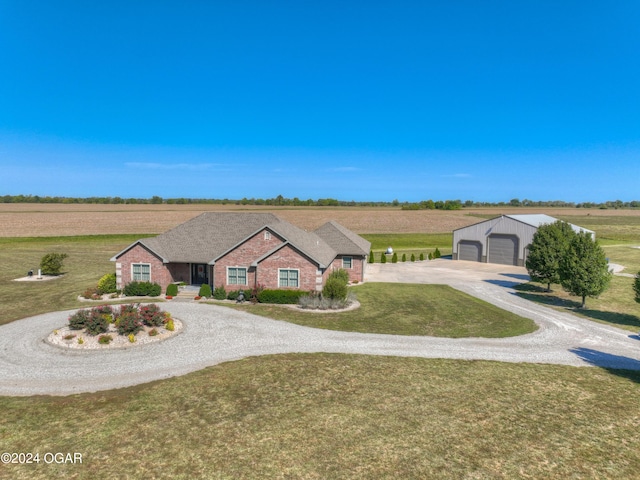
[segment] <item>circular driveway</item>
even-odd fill
[[[71,311],[43,314],[0,326],[0,395],[63,395],[125,387],[184,374],[224,362],[258,355],[300,352],[320,352],[437,358],[492,360],[510,362],[548,363],[581,366],[593,365],[602,367],[640,370],[640,340],[630,332],[593,322],[535,304],[515,295],[511,286],[528,279],[524,268],[441,260],[426,262],[368,265],[367,281],[446,284],[537,322],[539,330],[531,334],[501,339],[469,338],[461,339],[353,333],[316,329],[268,319],[223,307],[186,302],[168,302],[161,306],[185,324],[184,332],[166,341],[134,348],[97,351],[72,351],[47,344],[43,339],[53,330],[65,324]]]

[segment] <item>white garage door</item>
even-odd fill
[[[517,265],[518,240],[517,236],[513,235],[494,234],[489,236],[488,257],[488,262],[509,265]]]
[[[481,260],[482,246],[480,242],[474,241],[463,240],[459,242],[458,249],[458,259],[461,260],[473,261],[480,262]]]

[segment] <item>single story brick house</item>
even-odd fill
[[[312,232],[307,232],[269,213],[234,213],[208,212],[200,215],[156,237],[140,239],[110,259],[115,263],[118,289],[133,281],[150,281],[160,284],[164,291],[169,283],[208,284],[214,287],[223,286],[226,290],[251,289],[258,285],[271,289],[290,288],[305,290],[321,290],[330,272],[341,267],[347,271],[352,282],[362,282],[371,243],[332,220]]]

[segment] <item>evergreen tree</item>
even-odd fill
[[[580,296],[582,300],[580,308],[584,308],[586,297],[596,297],[608,288],[612,275],[609,271],[607,261],[604,252],[597,242],[593,240],[590,233],[580,232],[572,238],[564,255],[561,259],[559,265],[560,281],[564,289],[573,295]]]
[[[402,258],[402,262],[406,262],[406,254],[403,253]]]
[[[576,234],[569,224],[560,220],[552,224],[543,225],[539,227],[533,237],[532,243],[528,247],[528,252],[525,264],[530,277],[534,281],[547,284],[547,291],[550,292],[552,283],[560,283],[559,265],[560,261],[565,255],[571,240]]]
[[[370,252],[368,262],[369,263],[373,264],[375,262],[374,253],[373,255],[373,250],[370,250]]]
[[[397,263],[398,261],[398,256],[396,252],[394,252],[392,256],[392,263]]]
[[[381,263],[385,264],[387,261],[386,254],[383,252],[381,255]]]
[[[640,303],[640,272],[638,272],[634,281],[634,285],[633,286],[635,294],[635,301],[639,303]]]

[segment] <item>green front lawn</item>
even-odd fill
[[[426,285],[383,283],[368,283],[350,288],[356,295],[361,305],[358,309],[337,313],[315,313],[290,309],[286,307],[265,305],[244,305],[234,307],[252,313],[309,327],[356,332],[407,335],[420,335],[455,338],[466,337],[489,337],[494,338],[520,335],[533,332],[537,329],[534,322],[501,309],[488,303],[444,285]]]
[[[133,478],[211,478],[230,479],[285,478],[335,479],[339,478],[388,479],[534,478],[539,479],[597,478],[636,479],[640,468],[640,405],[640,373],[562,366],[324,354],[290,354],[251,358],[212,367],[188,375],[126,389],[60,398],[52,397],[12,398],[0,397],[0,435],[3,452],[81,452],[83,464],[0,465],[0,477],[13,480],[63,478],[94,479]]]

